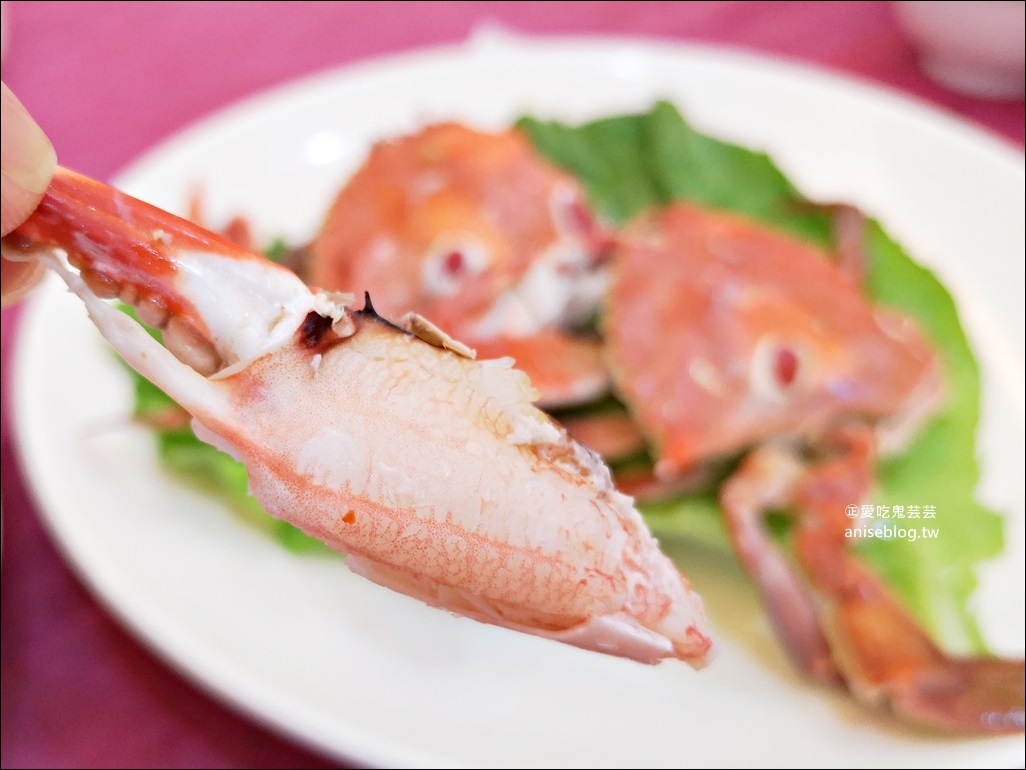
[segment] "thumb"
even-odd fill
[[[33,211],[41,199],[53,175],[56,165],[56,154],[49,139],[6,85],[0,83],[2,87],[0,133],[0,168],[2,175],[0,234],[5,235],[23,222]]]

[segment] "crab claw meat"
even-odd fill
[[[700,599],[660,549],[627,497],[614,490],[607,468],[532,404],[535,393],[526,377],[503,361],[478,362],[399,329],[368,308],[354,310],[350,296],[311,291],[291,273],[191,224],[61,168],[35,215],[4,242],[5,257],[41,259],[56,270],[86,304],[95,323],[127,362],[191,412],[198,435],[236,455],[247,467],[252,492],[270,512],[348,554],[349,568],[379,583],[475,619],[646,662],[674,656],[700,667],[712,648]],[[101,297],[125,299],[179,342],[174,355]]]

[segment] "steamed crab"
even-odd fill
[[[886,701],[904,718],[943,729],[979,731],[1023,730],[1024,662],[985,658],[953,658],[943,653],[851,548],[851,506],[864,502],[873,487],[875,457],[879,451],[894,451],[935,409],[944,391],[937,354],[911,320],[870,305],[860,293],[857,263],[849,250],[840,264],[819,249],[735,215],[679,203],[637,219],[622,233],[612,263],[612,280],[604,318],[604,333],[616,387],[654,451],[654,477],[667,484],[695,473],[712,459],[744,455],[720,488],[719,499],[736,556],[757,586],[777,632],[799,667],[818,679],[845,682],[860,699]],[[794,564],[766,527],[767,513],[790,510]],[[851,210],[842,212],[845,233],[852,235]]]
[[[9,259],[41,259],[84,301],[95,324],[125,360],[190,412],[197,435],[238,457],[247,467],[252,492],[272,515],[286,520],[348,555],[347,566],[373,581],[475,619],[646,662],[674,656],[700,667],[710,650],[701,601],[659,547],[630,501],[613,487],[606,467],[531,403],[536,395],[525,376],[502,361],[474,361],[463,347],[419,316],[408,317],[405,330],[381,318],[367,300],[360,310],[351,295],[309,290],[296,275],[215,235],[92,180],[60,168],[34,216],[2,242]],[[144,322],[163,331],[164,348],[138,323],[103,300],[110,297],[131,304]]]
[[[590,400],[604,393],[609,382],[597,339],[579,331],[595,311],[602,293],[608,236],[592,215],[578,181],[541,158],[520,132],[484,133],[454,122],[429,125],[416,133],[377,143],[364,163],[337,196],[310,250],[306,276],[311,284],[332,289],[355,287],[370,291],[379,310],[391,318],[416,311],[488,358],[511,356],[530,377],[543,405],[552,406]]]

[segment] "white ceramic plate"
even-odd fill
[[[79,303],[52,282],[41,291],[25,319],[17,360],[17,426],[28,476],[56,539],[79,572],[116,615],[172,663],[214,693],[286,733],[331,753],[378,765],[423,766],[1010,766],[1022,762],[1022,736],[983,740],[930,739],[854,704],[848,696],[804,683],[792,672],[743,579],[725,559],[693,553],[686,570],[707,598],[722,655],[700,675],[672,662],[649,668],[449,616],[362,581],[336,560],[294,557],[200,494],[176,484],[156,465],[150,435],[129,425],[130,383],[86,319]],[[522,113],[574,120],[649,107],[655,98],[669,97],[702,129],[770,151],[809,195],[859,203],[878,215],[954,288],[986,374],[982,496],[1010,516],[1009,550],[986,574],[979,604],[988,637],[1004,653],[1023,650],[1023,328],[1024,174],[1021,154],[965,125],[890,93],[806,68],[727,51],[614,40],[528,41],[484,35],[463,46],[410,54],[322,75],[247,101],[195,126],[154,150],[119,178],[123,188],[176,211],[202,181],[213,220],[243,211],[269,235],[309,236],[333,193],[374,140],[444,117],[500,128]]]

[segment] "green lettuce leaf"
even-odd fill
[[[938,535],[931,539],[877,538],[860,541],[859,548],[920,620],[947,649],[966,652],[983,650],[983,641],[969,607],[978,562],[998,554],[1003,547],[1002,518],[975,502],[974,492],[978,479],[975,440],[980,398],[978,370],[950,295],[931,272],[919,265],[874,220],[867,229],[868,292],[875,301],[914,316],[941,352],[948,393],[945,405],[901,456],[880,464],[876,502],[885,506],[936,505],[936,519],[909,521],[908,525],[933,527]],[[576,126],[524,117],[518,123],[541,153],[582,180],[599,214],[619,224],[646,209],[680,199],[744,214],[824,247],[830,243],[830,214],[810,204],[765,154],[715,139],[693,129],[670,103],[659,102],[647,113],[611,117]],[[687,537],[724,548],[728,547],[713,491],[706,490],[671,502],[644,506],[643,512],[657,537]]]

